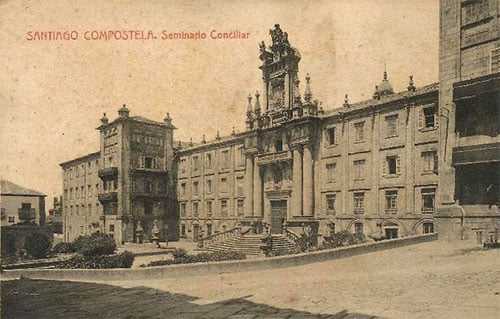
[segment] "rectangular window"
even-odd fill
[[[199,215],[199,203],[197,202],[193,202],[193,217],[198,217]]]
[[[397,197],[398,191],[396,190],[388,190],[390,191],[386,191],[385,194],[386,202],[385,211],[391,213],[395,213],[397,210]]]
[[[364,212],[364,192],[357,192],[353,194],[354,202],[354,213],[356,214],[360,214]]]
[[[462,25],[471,24],[489,17],[490,16],[489,7],[489,0],[476,0],[472,1],[469,1],[463,4],[462,13]]]
[[[333,126],[332,128],[328,128],[326,131],[326,139],[327,145],[332,145],[336,144],[336,134],[335,129]]]
[[[229,167],[229,150],[225,150],[221,152],[221,160],[220,167],[223,169],[225,169]]]
[[[386,119],[387,131],[387,137],[394,137],[398,135],[398,116],[397,114],[395,115],[388,116],[384,119]]]
[[[92,192],[91,185],[87,185],[87,191],[88,197],[92,197]]]
[[[326,164],[327,176],[327,182],[334,182],[335,180],[335,174],[336,164],[334,163],[328,163],[330,164]]]
[[[243,196],[244,194],[244,177],[242,176],[237,176],[236,179],[236,196]]]
[[[114,224],[110,224],[109,227],[109,231],[110,233],[114,233],[115,231],[115,225]]]
[[[238,162],[237,160],[238,166],[243,166],[245,163],[245,158],[244,151],[243,147],[239,147],[238,150]]]
[[[438,169],[438,160],[437,151],[428,151],[426,152],[422,152],[423,173],[437,173]]]
[[[397,173],[397,156],[387,156],[386,159],[387,170],[387,174],[392,175],[398,174]]]
[[[8,222],[11,223],[15,223],[15,216],[9,216],[8,218]]]
[[[363,224],[359,222],[358,222],[354,224],[355,232],[356,235],[363,235]]]
[[[181,227],[181,236],[186,236],[186,225],[182,224]]]
[[[437,112],[437,108],[434,106],[430,107],[427,107],[422,110],[424,119],[424,127],[427,128],[434,128],[436,125]]]
[[[226,217],[228,214],[228,200],[226,199],[221,199],[220,202],[221,211],[221,215],[222,217]]]
[[[184,159],[181,159],[180,164],[180,169],[181,173],[185,173],[186,171],[186,159],[182,158]]]
[[[237,202],[236,210],[237,214],[237,216],[243,216],[244,204],[244,200],[242,199],[238,199]]]
[[[422,195],[422,213],[433,213],[435,209],[435,189],[433,188],[424,188],[421,193]]]
[[[209,200],[205,202],[206,206],[206,211],[207,217],[208,217],[212,216],[213,210],[213,202],[210,200]]]
[[[228,192],[228,182],[227,178],[224,177],[220,179],[220,191],[223,192]]]
[[[212,154],[210,153],[205,155],[205,167],[208,168],[212,168]]]
[[[275,151],[278,152],[284,151],[283,150],[283,141],[280,139],[279,139],[275,141]]]
[[[198,171],[199,169],[199,158],[198,156],[194,156],[193,159],[193,171]]]
[[[355,142],[360,142],[364,141],[365,138],[364,133],[364,122],[359,122],[354,124],[355,132]]]
[[[423,233],[425,234],[434,233],[434,224],[431,222],[424,222],[423,225]]]
[[[212,194],[213,192],[213,185],[212,180],[206,180],[206,193],[208,194]]]
[[[199,183],[200,182],[197,181],[193,182],[193,193],[194,195],[198,195],[199,193]]]
[[[180,203],[179,209],[180,211],[180,215],[181,217],[185,217],[186,215],[186,204],[184,203]]]
[[[149,194],[153,192],[153,186],[151,181],[150,180],[146,180],[145,182],[144,180],[144,190],[146,194]]]
[[[186,183],[181,183],[180,191],[180,195],[182,196],[186,195]]]
[[[327,194],[326,197],[326,208],[327,214],[335,214],[335,210],[336,194]]]
[[[365,175],[365,160],[357,160],[355,161],[354,162],[354,179],[357,180],[363,180]]]

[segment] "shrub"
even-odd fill
[[[186,253],[179,254],[174,255],[174,251],[172,254],[175,256],[173,260],[163,260],[153,261],[147,264],[140,265],[142,266],[140,267],[159,266],[175,264],[182,264],[204,262],[224,261],[231,260],[242,260],[246,258],[246,257],[243,253],[235,251],[228,251],[208,253],[209,252],[204,252],[197,255],[190,255]],[[182,249],[184,252],[186,251]]]
[[[346,230],[341,231],[336,233],[329,237],[325,237],[324,248],[334,248],[347,246],[361,243],[365,241],[364,235],[360,234],[353,234]]]
[[[116,248],[116,244],[113,238],[107,234],[99,233],[95,233],[89,236],[81,237],[76,239],[74,243],[77,249],[77,252],[81,254],[86,257],[100,256],[113,254]]]
[[[172,253],[174,259],[179,258],[181,258],[187,256],[187,251],[183,248],[176,248]]]
[[[25,238],[24,248],[28,254],[35,258],[41,258],[46,257],[49,252],[51,247],[51,243],[49,239],[45,234],[38,232],[34,232],[30,234]]]
[[[15,245],[16,239],[14,235],[3,232],[1,234],[1,256],[4,257],[11,256],[15,254],[16,252],[16,247]]]
[[[130,251],[125,251],[119,254],[109,255],[86,256],[78,254],[74,256],[56,267],[60,268],[64,268],[75,269],[79,268],[94,269],[100,269],[123,268],[130,268],[132,265],[134,260],[134,256]]]
[[[75,246],[74,243],[70,242],[60,242],[53,247],[53,252],[58,253],[73,253],[77,251]]]

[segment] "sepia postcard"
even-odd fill
[[[335,319],[500,318],[500,188],[500,0],[312,0],[206,0],[111,0],[0,0],[0,96],[1,318],[326,318]]]

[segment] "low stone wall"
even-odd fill
[[[311,263],[332,260],[378,251],[437,240],[438,236],[434,233],[382,241],[373,243],[368,243],[339,248],[318,251],[293,255],[245,260],[188,264],[141,268],[137,269],[105,269],[101,270],[89,269],[41,269],[9,270],[2,273],[2,278],[17,278],[21,276],[36,279],[69,280],[101,280],[108,281],[117,280],[156,279],[164,277],[174,278],[178,277],[227,273],[262,270],[280,268],[303,265]]]

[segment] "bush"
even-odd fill
[[[58,253],[73,253],[77,251],[76,246],[73,242],[60,242],[53,247],[53,252]]]
[[[11,256],[15,255],[16,251],[16,247],[15,245],[16,239],[14,235],[3,232],[1,234],[1,256],[4,257]]]
[[[76,255],[61,264],[57,266],[58,268],[75,269],[83,268],[86,269],[100,269],[123,268],[129,268],[132,266],[134,259],[134,255],[128,251],[124,251],[123,253],[111,255],[102,255],[92,256]]]
[[[113,238],[107,234],[99,233],[95,233],[89,236],[80,237],[75,240],[74,245],[76,246],[77,252],[81,254],[86,257],[100,256],[113,254],[116,248],[116,244]]]
[[[184,257],[188,255],[186,250],[183,248],[176,248],[172,253],[174,259],[179,258],[180,258]]]
[[[328,237],[324,237],[325,241],[324,244],[324,248],[334,248],[347,246],[361,243],[365,241],[364,235],[360,234],[353,234],[346,230],[341,231],[336,233]]]
[[[49,252],[51,247],[51,243],[49,239],[45,234],[38,232],[34,232],[30,234],[25,238],[24,248],[28,254],[35,258],[41,258],[46,257]]]
[[[176,253],[177,249],[172,253],[174,255],[174,259],[153,261],[147,264],[140,265],[142,266],[140,267],[158,266],[176,264],[182,264],[204,262],[224,261],[231,260],[242,260],[246,258],[245,254],[235,251],[214,252],[212,253],[204,252],[197,255],[190,255],[183,249],[178,249],[184,251],[180,254]]]

